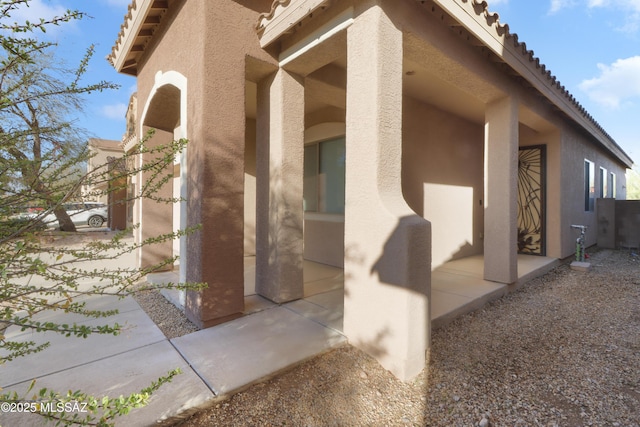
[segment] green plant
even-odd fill
[[[638,166],[633,167],[635,168],[627,170],[626,181],[626,196],[627,200],[640,200],[640,171]]]
[[[118,417],[126,415],[133,409],[142,407],[148,404],[151,395],[163,385],[171,381],[173,377],[181,373],[180,369],[175,369],[140,391],[126,396],[110,397],[106,396],[100,397],[93,396],[79,390],[67,392],[63,394],[43,387],[36,393],[30,395],[35,385],[35,379],[31,384],[26,394],[29,398],[28,400],[14,392],[2,396],[2,402],[24,402],[30,411],[41,416],[46,420],[53,422],[57,425],[91,425],[101,427],[115,426],[114,420]]]
[[[95,310],[87,307],[84,297],[95,295],[112,295],[123,298],[145,288],[139,285],[146,274],[173,264],[176,258],[170,257],[145,268],[95,268],[96,261],[112,260],[146,246],[161,244],[196,231],[196,227],[147,238],[133,243],[127,237],[137,225],[114,234],[109,240],[93,242],[79,247],[61,245],[48,241],[42,231],[42,217],[53,212],[64,230],[75,230],[62,204],[75,198],[80,187],[98,188],[91,197],[127,189],[133,176],[145,174],[145,182],[136,195],[120,203],[134,203],[138,199],[149,199],[159,203],[178,203],[180,199],[160,197],[161,189],[173,180],[173,162],[188,142],[181,140],[158,146],[150,145],[151,132],[122,157],[120,168],[113,168],[113,164],[100,165],[85,174],[78,166],[90,158],[85,143],[80,140],[84,132],[74,126],[73,114],[81,105],[81,96],[116,87],[107,81],[85,86],[80,82],[93,52],[91,47],[74,73],[55,74],[53,45],[30,36],[35,31],[46,31],[47,27],[84,17],[80,11],[67,11],[62,17],[36,22],[14,23],[10,17],[17,8],[29,5],[30,0],[0,0],[0,370],[3,363],[45,350],[51,343],[11,341],[4,334],[8,327],[61,334],[68,337],[85,338],[92,334],[120,334],[122,326],[108,321],[109,317],[117,314],[117,310]],[[179,371],[171,371],[146,388],[129,396],[97,397],[78,391],[62,393],[44,388],[31,394],[36,384],[24,395],[11,392],[0,393],[0,404],[25,403],[37,399],[66,403],[79,401],[90,411],[86,415],[53,413],[41,401],[34,412],[59,424],[112,425],[115,418],[145,404],[152,393],[175,376]],[[103,325],[89,326],[81,322],[61,323],[39,320],[38,314],[49,311],[79,315],[83,318],[106,319]],[[185,289],[201,289],[204,284],[175,284],[167,286]],[[36,215],[23,212],[26,205],[42,209]],[[136,162],[142,156],[146,161]]]

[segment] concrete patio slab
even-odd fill
[[[344,307],[344,291],[342,287],[337,289],[328,291],[327,292],[319,293],[306,297],[305,296],[305,300],[324,308],[328,310],[332,310],[336,311],[338,310],[342,311]]]
[[[176,270],[151,273],[147,275],[147,281],[152,284],[158,284],[179,283],[179,273],[177,269]]]
[[[484,257],[481,255],[472,256],[449,261],[433,270],[436,271],[447,272],[460,275],[467,275],[473,277],[478,277],[482,278],[482,274],[484,270]]]
[[[37,388],[80,389],[98,395],[107,394],[114,395],[135,393],[172,369],[180,366],[185,372],[155,394],[149,406],[133,412],[121,421],[132,426],[150,425],[161,419],[175,416],[202,405],[220,395],[228,394],[347,342],[342,333],[344,294],[344,274],[342,269],[305,261],[305,298],[279,306],[253,293],[245,296],[245,317],[168,341],[132,298],[118,299],[111,296],[96,296],[87,298],[87,308],[104,309],[118,308],[120,312],[114,318],[91,320],[57,312],[51,312],[37,316],[43,321],[85,322],[89,324],[125,323],[131,327],[119,336],[93,336],[87,339],[66,338],[53,334],[35,334],[10,327],[6,335],[19,340],[50,340],[52,345],[50,349],[5,364],[1,368],[0,385],[7,390],[25,390],[32,378],[38,378]],[[483,258],[479,256],[449,262],[433,272],[431,296],[432,326],[437,328],[463,314],[481,307],[488,302],[516,288],[519,284],[508,286],[482,280]],[[558,261],[545,257],[518,256],[520,282],[542,274],[557,265]],[[254,266],[255,258],[248,256],[245,260],[245,295],[255,280]],[[38,418],[12,419],[0,418],[1,425],[40,426],[43,422]],[[160,283],[177,280],[177,271],[155,275]]]
[[[527,282],[548,272],[559,265],[560,265],[560,261],[557,259],[543,256],[525,255],[518,255],[518,281],[515,287],[518,287],[522,284]]]
[[[437,327],[438,322],[444,323],[448,323],[449,319],[458,308],[463,307],[471,301],[470,297],[445,292],[432,289],[431,296],[432,301],[431,306],[431,310],[432,328]],[[450,314],[451,316],[446,316]]]
[[[462,315],[479,309],[489,302],[506,294],[508,291],[506,284],[501,287],[497,288],[493,291],[471,297],[457,294],[440,291],[432,291],[432,328],[436,329],[446,325]]]
[[[304,277],[303,279],[305,283],[309,282],[313,282],[324,279],[331,279],[336,278],[343,277],[343,269],[311,261],[305,260],[303,267],[304,269],[303,273]]]
[[[214,327],[171,340],[177,349],[197,373],[217,395],[223,395],[271,375],[287,367],[305,360],[346,342],[346,338],[342,335],[301,316],[283,307],[276,307]]]
[[[276,306],[276,304],[269,300],[265,298],[258,295],[245,296],[244,303],[245,304],[243,314],[247,315],[259,312]]]
[[[74,298],[74,302],[85,304],[85,309],[90,310],[107,311],[117,309],[119,314],[133,311],[140,310],[140,307],[133,298],[122,298],[112,295],[103,295],[99,296],[82,296]],[[89,319],[81,314],[65,313],[61,310],[54,311],[48,310],[37,314],[31,318],[36,321],[45,322],[54,320],[60,323],[74,323],[72,322],[83,323]]]
[[[470,299],[480,298],[488,294],[490,294],[498,290],[502,290],[506,293],[507,287],[506,285],[484,280],[480,278],[467,275],[463,275],[453,274],[436,270],[432,274],[432,292],[435,290],[467,297]]]
[[[583,262],[575,261],[570,264],[570,267],[572,270],[581,271],[585,272],[590,270],[591,268],[591,263],[587,262]]]
[[[342,333],[343,327],[344,297],[344,291],[341,289],[315,295],[304,299],[291,302],[286,304],[285,307],[313,321]]]
[[[50,342],[50,346],[40,352],[5,363],[2,367],[1,387],[6,388],[12,385],[58,372],[129,351],[133,349],[162,341],[166,339],[163,334],[132,298],[128,297],[115,303],[112,308],[129,307],[128,311],[123,312],[111,318],[93,319],[81,323],[92,326],[118,323],[125,328],[119,336],[96,334],[89,335],[86,339],[73,337],[68,337],[52,332],[34,332],[30,330],[22,332],[16,327],[9,327],[5,334],[8,339],[20,342],[33,341],[37,343]],[[64,313],[58,313],[61,317],[54,320],[58,323],[64,323],[65,319]],[[114,300],[106,296],[96,296],[92,298]],[[132,305],[138,308],[131,310]]]
[[[50,375],[39,377],[32,393],[44,387],[64,393],[68,390],[82,390],[97,397],[108,395],[114,397],[138,392],[171,370],[179,368],[183,371],[173,379],[171,383],[163,385],[161,389],[153,395],[148,406],[134,410],[124,418],[117,419],[117,424],[135,426],[154,425],[157,421],[168,419],[204,404],[215,396],[205,385],[168,341],[156,343]],[[41,417],[29,414],[3,414],[2,425],[30,427],[52,425],[45,423]],[[11,386],[10,390],[23,394],[28,388],[30,381]]]
[[[482,273],[484,269],[482,256],[475,256],[451,261],[432,271],[431,308],[432,329],[439,328],[449,323],[461,315],[480,308],[490,300],[500,297],[508,292],[508,285],[483,280]]]
[[[329,291],[338,290],[343,291],[344,287],[344,274],[334,276],[327,278],[323,278],[313,281],[308,282],[304,282],[304,293],[305,297],[307,297]]]
[[[547,257],[530,255],[518,255],[518,280],[515,284],[509,285],[483,280],[484,260],[483,255],[477,255],[448,262],[432,271],[431,309],[432,328],[438,328],[444,326],[463,314],[479,309],[487,303],[503,296],[536,277],[546,273],[559,264],[557,259]]]

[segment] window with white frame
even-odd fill
[[[616,177],[615,173],[611,172],[610,174],[609,187],[609,194],[611,198],[616,198]]]
[[[607,181],[608,177],[607,170],[606,168],[600,167],[599,172],[600,170],[599,189],[599,198],[606,198],[608,195]]]
[[[584,200],[585,204],[584,207],[585,211],[594,211],[595,199],[595,167],[594,163],[586,159],[585,158],[584,165]]]
[[[345,163],[346,157],[344,136],[311,144],[305,146],[304,153],[304,182],[303,189],[304,211],[326,213],[343,214],[345,209]]]

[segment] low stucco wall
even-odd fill
[[[602,248],[640,248],[640,200],[597,199],[597,215],[598,219],[597,238],[597,245]]]
[[[305,219],[304,224],[304,258],[308,260],[340,268],[344,268],[344,219],[324,220],[317,218],[315,219]]]
[[[616,199],[596,199],[596,208],[598,220],[597,235],[597,245],[601,248],[609,248],[611,249],[616,248],[616,242],[617,238],[616,233],[616,223],[615,219],[616,207]]]
[[[594,188],[595,196],[599,198],[598,191],[600,185],[599,168],[606,168],[608,173],[613,172],[616,176],[616,198],[619,202],[627,197],[625,189],[626,183],[624,166],[615,161],[612,157],[590,143],[580,134],[568,126],[564,126],[562,130],[562,144],[561,161],[562,179],[561,183],[562,199],[562,225],[560,230],[562,234],[562,252],[560,258],[565,258],[575,254],[575,241],[578,236],[578,232],[570,227],[571,224],[585,225],[589,227],[586,234],[586,245],[591,246],[597,244],[597,232],[599,220],[597,208],[591,211],[585,211],[585,189],[584,185],[585,173],[585,159],[594,163]]]
[[[615,219],[617,234],[617,242],[619,246],[640,249],[640,200],[618,200],[615,205]]]

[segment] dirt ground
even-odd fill
[[[215,426],[530,426],[640,426],[640,258],[629,251],[601,250],[591,254],[592,269],[588,272],[577,272],[564,265],[527,284],[517,291],[432,333],[431,364],[416,379],[406,383],[397,380],[367,355],[351,346],[345,346],[315,358],[265,382],[253,386],[178,423],[182,427]]]

